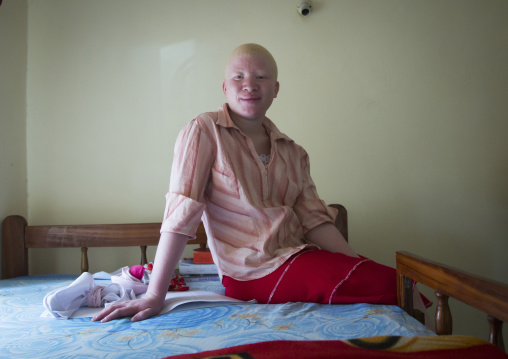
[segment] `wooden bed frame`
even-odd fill
[[[505,351],[502,333],[503,322],[508,321],[508,285],[503,283],[484,278],[405,252],[396,252],[398,291],[398,305],[411,315],[418,317],[413,309],[412,290],[414,281],[431,288],[436,291],[437,302],[436,315],[436,334],[445,335],[452,333],[452,318],[447,298],[452,297],[486,313],[490,327],[489,341]],[[2,223],[2,279],[29,275],[28,262],[28,248],[60,248],[64,247],[81,248],[81,271],[89,271],[87,251],[89,247],[116,247],[141,246],[141,264],[147,263],[146,252],[147,246],[158,245],[161,223],[82,225],[29,226],[24,216],[7,216]],[[348,240],[347,211],[343,205],[332,204],[339,212],[335,224]],[[197,238],[189,241],[188,244],[197,244],[206,247],[206,234],[201,224],[197,232]]]

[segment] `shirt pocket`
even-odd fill
[[[212,167],[211,176],[211,183],[213,191],[217,191],[223,194],[234,197],[239,199],[239,188],[237,179],[235,175],[230,166],[222,161],[216,161]]]

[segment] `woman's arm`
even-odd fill
[[[359,257],[351,248],[338,229],[331,223],[325,222],[310,230],[306,233],[305,237],[307,241],[317,245],[322,249],[327,250],[331,252],[336,252],[345,254],[349,256],[355,257]]]
[[[165,296],[167,292],[177,264],[182,255],[189,236],[171,232],[161,234],[155,257],[153,270],[147,292],[143,298],[139,299],[112,304],[103,310],[91,320],[105,322],[119,318],[132,316],[132,322],[136,321],[143,320],[158,314],[163,308]]]

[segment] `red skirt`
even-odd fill
[[[290,302],[309,302],[327,304],[343,304],[360,303],[383,304],[397,304],[397,282],[395,269],[377,263],[364,257],[355,258],[339,253],[333,253],[323,250],[305,250],[292,256],[283,265],[267,276],[258,279],[247,281],[239,281],[225,275],[222,282],[227,296],[243,300],[250,300],[254,299],[259,303],[276,304]]]

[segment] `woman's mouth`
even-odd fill
[[[243,102],[249,103],[253,103],[258,101],[261,99],[258,97],[249,97],[247,98],[241,98],[240,100]]]

